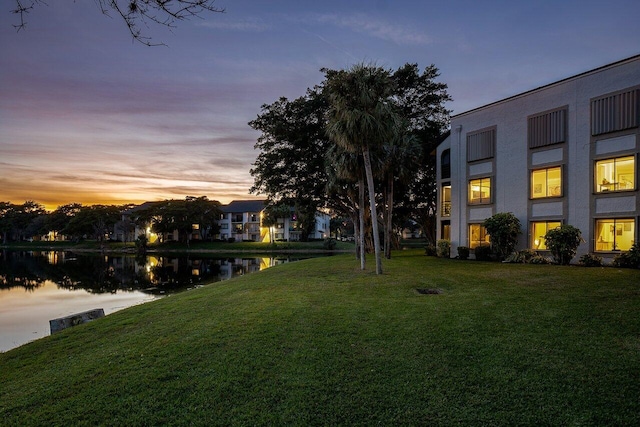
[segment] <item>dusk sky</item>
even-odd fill
[[[93,0],[49,0],[27,15],[27,28],[17,33],[13,26],[20,18],[10,13],[15,1],[3,0],[0,12],[0,201],[19,203],[32,199],[51,209],[70,202],[117,204],[203,195],[226,204],[232,200],[263,197],[247,193],[253,182],[249,171],[258,154],[253,148],[259,134],[246,125],[260,113],[260,107],[281,97],[295,98],[323,80],[322,68],[342,69],[362,61],[394,69],[408,62],[417,64],[421,69],[433,63],[441,70],[440,81],[447,84],[454,101],[447,105],[455,114],[640,53],[640,0],[515,1],[462,1],[374,0],[365,1],[245,0],[218,0],[217,5],[227,11],[223,14],[208,14],[180,23],[172,32],[163,27],[151,27],[147,34],[168,46],[148,47],[133,41],[120,18],[103,16]]]

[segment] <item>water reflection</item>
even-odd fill
[[[121,309],[149,301],[164,295],[254,272],[279,264],[300,259],[287,257],[208,257],[203,255],[169,254],[147,256],[83,254],[58,251],[0,251],[0,351],[5,351],[49,334],[49,320],[101,307],[107,315]]]
[[[77,254],[72,252],[52,251],[3,251],[0,260],[0,289],[22,288],[28,291],[34,291],[43,285],[46,280],[56,283],[59,288],[70,290],[84,290],[96,294],[138,290],[150,293],[164,293],[182,290],[196,285],[228,279],[232,277],[262,270],[278,264],[295,260],[289,257],[260,257],[226,258],[174,254],[140,256],[122,255]]]

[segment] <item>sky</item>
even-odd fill
[[[3,0],[0,9],[0,200],[19,204],[31,199],[51,210],[68,203],[119,204],[200,196],[222,202],[265,197],[248,192],[254,181],[249,172],[258,154],[254,147],[259,134],[247,125],[268,105],[283,96],[293,100],[324,79],[320,68],[343,69],[364,61],[394,70],[406,63],[416,63],[422,69],[433,63],[440,71],[439,81],[447,84],[453,100],[446,106],[456,114],[635,55],[640,54],[640,2],[636,0],[495,1],[461,0],[324,0],[217,0],[215,4],[226,11],[178,22],[176,29],[154,26],[142,29],[156,42],[167,46],[148,47],[133,41],[121,19],[102,15],[95,0],[57,0],[38,5],[26,16],[27,27],[17,33],[18,16],[10,13],[15,1]]]

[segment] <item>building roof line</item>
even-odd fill
[[[640,54],[638,54],[633,56],[590,70],[541,86],[515,95],[477,107],[458,114],[452,115],[451,118],[456,118],[476,111],[521,97],[550,87],[564,83],[568,81],[581,78],[587,75],[598,73],[604,70],[622,65],[626,63],[635,61],[640,59]]]

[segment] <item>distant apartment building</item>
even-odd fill
[[[523,225],[518,249],[528,248],[541,251],[546,249],[544,237],[547,231],[562,224],[569,224],[581,229],[585,242],[578,249],[577,259],[583,254],[591,252],[610,260],[617,252],[628,250],[639,238],[640,195],[638,191],[638,168],[640,149],[640,55],[638,55],[517,95],[451,117],[451,132],[437,148],[438,224],[437,237],[451,241],[453,257],[458,246],[476,247],[489,244],[489,238],[482,224],[485,219],[499,212],[513,212]]]
[[[238,241],[256,241],[260,242],[281,241],[302,241],[302,232],[298,226],[298,219],[294,209],[290,209],[290,214],[285,217],[278,218],[275,225],[267,227],[262,224],[263,213],[265,208],[265,201],[241,200],[232,202],[221,207],[223,213],[219,222],[220,228],[220,239],[224,240],[232,238]],[[330,216],[322,212],[317,212],[314,230],[307,238],[312,239],[323,239],[330,236]]]
[[[281,241],[303,241],[295,212],[292,208],[288,217],[278,218],[275,225],[268,227],[263,225],[262,221],[265,208],[265,200],[236,200],[220,207],[221,215],[218,220],[219,232],[215,237],[220,240],[251,241],[260,242]],[[124,211],[119,225],[115,227],[115,239],[121,241],[133,241],[140,235],[145,235],[151,244],[158,240],[165,241],[178,240],[178,230],[159,236],[152,232],[150,224],[133,223],[131,219],[138,211],[151,207],[157,202],[145,202],[143,204]],[[323,239],[330,236],[330,215],[317,211],[314,231],[307,237],[311,239]],[[193,232],[190,240],[200,240],[200,224],[193,224]]]

